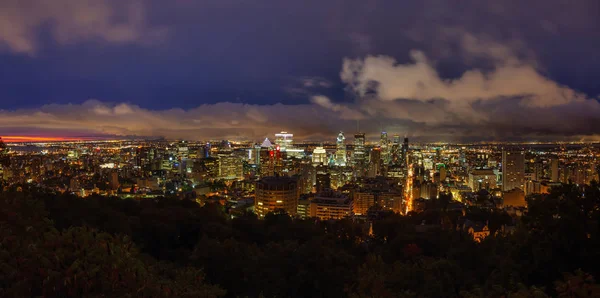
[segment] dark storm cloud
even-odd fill
[[[359,120],[361,129],[375,135],[382,127],[390,132],[438,140],[474,139],[497,140],[508,139],[593,137],[599,133],[598,116],[600,30],[598,1],[445,1],[439,0],[379,1],[264,1],[55,0],[8,0],[0,2],[0,110],[0,128],[72,132],[73,126],[88,134],[163,136],[199,139],[213,137],[261,138],[283,128],[305,139],[335,135],[337,130],[354,131]]]

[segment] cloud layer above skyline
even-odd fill
[[[599,78],[600,61],[594,58],[600,48],[600,25],[597,21],[598,1],[584,0],[565,5],[560,1],[504,1],[489,3],[471,0],[455,6],[441,0],[411,0],[394,3],[382,0],[316,1],[290,2],[270,0],[257,2],[219,1],[103,0],[4,0],[0,2],[0,135],[138,136],[197,139],[222,138],[260,140],[283,129],[294,133],[299,139],[332,140],[340,129],[350,134],[360,130],[375,138],[381,130],[429,141],[494,140],[593,140],[600,134]]]

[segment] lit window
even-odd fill
[[[284,203],[280,200],[277,200],[276,203]]]

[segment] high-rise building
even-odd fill
[[[559,180],[559,162],[558,158],[552,158],[550,167],[551,169],[551,181],[554,182],[558,182]]]
[[[374,177],[382,175],[381,168],[381,149],[377,147],[371,150],[370,154],[370,158],[369,167],[370,167],[369,172],[369,176]]]
[[[315,165],[326,165],[328,161],[327,156],[326,150],[322,147],[317,147],[313,150],[312,159],[312,163]]]
[[[520,150],[510,149],[503,149],[502,154],[502,191],[508,191],[517,188],[523,190],[524,188],[525,165],[524,156],[524,152]]]
[[[345,137],[342,131],[338,135],[336,143],[335,164],[338,166],[346,166],[347,162],[347,153],[345,141]]]
[[[389,165],[391,162],[391,147],[389,143],[387,132],[383,131],[381,133],[380,142],[381,154],[384,166],[385,165]]]
[[[280,151],[285,153],[287,149],[292,147],[293,143],[293,134],[282,131],[282,132],[275,134],[275,140],[276,144],[280,147]]]
[[[199,162],[200,168],[200,170],[207,180],[208,179],[212,179],[216,178],[219,174],[219,158],[209,157],[208,158],[202,159],[200,163]]]
[[[189,158],[189,151],[188,142],[184,141],[180,141],[177,145],[177,156],[178,160],[181,160]]]
[[[316,179],[315,177],[316,183],[316,192],[321,192],[327,189],[331,189],[331,179],[330,174],[328,171],[328,167],[324,165],[320,165],[316,167]]]
[[[366,174],[367,166],[366,162],[365,139],[365,135],[366,134],[362,133],[355,134],[354,147],[353,162],[355,170],[355,177],[362,177]]]
[[[116,171],[112,171],[110,174],[110,181],[109,179],[110,188],[113,190],[117,190],[119,187],[120,186],[118,172]]]
[[[226,179],[243,179],[243,163],[240,157],[229,155],[220,155],[219,158],[219,177]]]
[[[438,169],[440,176],[440,182],[444,182],[446,180],[447,174],[447,169],[445,165],[438,165]]]
[[[269,177],[264,177],[256,183],[255,194],[255,211],[259,218],[263,218],[270,212],[281,210],[286,212],[291,215],[295,215],[297,211],[298,199],[298,189],[296,180],[290,177],[282,176],[273,176]]]
[[[401,151],[400,136],[398,135],[394,135],[393,137],[393,141],[391,145],[391,161],[392,165],[399,165],[401,162]]]
[[[366,159],[365,144],[365,134],[363,133],[358,133],[354,135],[355,140],[354,141],[354,164],[357,165],[363,165]]]
[[[249,162],[255,165],[260,165],[261,161],[261,149],[262,147],[260,145],[256,144],[253,148],[249,149]]]
[[[544,177],[544,167],[542,162],[538,161],[536,161],[533,166],[533,180],[541,181]]]

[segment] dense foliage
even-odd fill
[[[442,201],[439,207],[426,212],[404,216],[389,214],[375,220],[370,237],[368,224],[347,220],[326,222],[293,219],[283,214],[269,214],[265,220],[259,220],[251,213],[230,220],[219,205],[211,204],[202,207],[191,201],[164,198],[138,201],[103,197],[78,198],[70,195],[59,195],[34,189],[2,192],[0,202],[0,296],[31,297],[115,297],[128,296],[151,297],[479,297],[600,297],[600,288],[593,278],[600,276],[600,190],[597,183],[584,188],[568,185],[549,194],[528,198],[529,212],[522,218],[513,233],[497,233],[510,218],[503,212],[480,209],[469,210],[465,216],[460,212],[446,210]],[[466,218],[487,221],[493,233],[479,244],[459,226],[460,220]],[[425,222],[432,228],[420,229]]]

